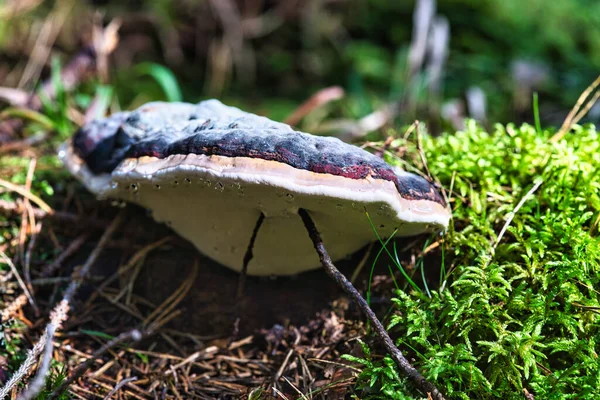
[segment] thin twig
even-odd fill
[[[74,274],[72,283],[70,284],[65,293],[63,299],[69,302],[83,281],[87,276],[92,265],[94,264],[113,234],[119,227],[123,219],[123,213],[121,212],[116,216],[99,241],[96,247],[92,252],[83,266]]]
[[[44,334],[31,350],[29,350],[27,356],[25,360],[20,366],[18,370],[13,374],[10,380],[6,382],[5,386],[0,389],[0,400],[4,399],[11,392],[13,387],[27,374],[36,362],[38,355],[41,353],[47,341],[48,329]]]
[[[577,124],[589,111],[595,104],[596,102],[600,97],[600,91],[596,91],[592,97],[588,102],[577,114],[573,119],[572,124]]]
[[[33,293],[33,288],[31,278],[30,268],[31,264],[31,257],[37,241],[37,239],[42,228],[42,223],[38,222],[32,232],[30,240],[28,246],[27,251],[25,255],[23,267],[24,269],[24,279],[27,286],[31,293]]]
[[[54,333],[67,318],[69,307],[68,303],[63,300],[57,305],[51,313],[50,321],[43,335],[29,352],[25,360],[11,378],[0,391],[0,400],[4,399],[12,390],[12,388],[20,382],[29,372],[36,363],[37,358],[47,344],[52,342]],[[38,393],[34,393],[30,396],[34,397]],[[45,379],[45,375],[48,371],[46,369],[44,376]]]
[[[306,210],[299,209],[299,214],[302,219],[315,248],[319,256],[321,263],[329,276],[348,294],[359,308],[367,317],[371,323],[376,334],[383,343],[384,346],[396,363],[398,367],[415,385],[419,390],[437,400],[445,399],[441,392],[415,369],[404,356],[401,351],[397,348],[382,324],[361,295],[348,279],[336,268],[326,250],[319,233],[312,219]]]
[[[138,379],[136,376],[132,376],[134,377],[127,378],[120,381],[117,384],[104,398],[103,400],[107,400],[109,399],[119,390],[125,385]]]
[[[392,143],[395,138],[391,135],[388,135],[388,136],[382,146],[375,151],[374,155],[382,159],[384,159],[385,154],[388,150]]]
[[[58,277],[53,277],[34,279],[31,282],[33,286],[55,285],[59,283],[66,283],[71,281],[71,276],[60,276]],[[103,281],[105,277],[99,276],[88,276],[86,280],[95,281]]]
[[[417,149],[420,157],[423,164],[423,166],[427,174],[429,181],[432,181],[432,176],[428,167],[427,160],[423,150],[422,145],[420,127],[420,123],[417,119],[415,122],[416,131],[417,147]]]
[[[53,340],[54,334],[57,327],[55,324],[49,323],[46,329],[46,337],[48,338],[43,355],[41,364],[35,377],[24,392],[20,394],[17,400],[29,400],[33,398],[41,391],[44,386],[46,377],[49,371],[51,364],[53,349]]]
[[[42,276],[47,277],[51,276],[66,260],[76,252],[83,246],[90,236],[90,232],[86,232],[72,241],[69,245],[53,262],[47,265],[42,272]]]
[[[103,83],[107,83],[109,78],[108,57],[116,48],[119,42],[119,37],[118,32],[122,24],[121,18],[115,18],[103,29],[101,17],[98,22],[94,25],[92,34],[93,38],[93,45],[96,56],[96,65],[98,75]],[[88,115],[86,112],[86,118]]]
[[[72,224],[77,225],[81,224],[86,226],[87,228],[100,229],[104,229],[108,226],[108,222],[92,218],[82,217],[72,213],[59,211],[53,211],[49,212],[39,208],[33,208],[33,213],[36,219],[44,219],[48,218],[55,222]],[[23,206],[6,200],[0,200],[0,213],[5,213],[11,215],[18,215],[24,211]]]
[[[309,400],[307,396],[302,393],[289,379],[284,376],[282,377],[286,382],[286,383],[294,389],[294,391],[301,397],[298,397],[298,399],[307,400]]]
[[[54,390],[47,398],[47,400],[55,399],[69,387],[73,383],[84,375],[87,370],[101,357],[106,353],[122,343],[129,341],[137,342],[145,336],[149,334],[149,332],[145,332],[143,333],[136,329],[123,333],[112,339],[95,352],[84,362],[75,368],[59,387]]]
[[[48,135],[45,133],[39,133],[20,140],[16,140],[0,145],[0,154],[19,151],[24,149],[28,149],[38,144],[43,142],[47,139]]]

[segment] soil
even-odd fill
[[[135,282],[135,293],[155,306],[160,304],[175,292],[191,273],[194,263],[198,263],[198,271],[193,287],[178,306],[183,312],[169,323],[170,328],[203,336],[227,336],[233,333],[244,335],[263,329],[269,329],[277,324],[284,326],[292,325],[299,326],[307,323],[324,309],[331,309],[332,303],[347,304],[344,294],[321,268],[290,277],[247,277],[242,302],[235,301],[239,274],[228,269],[201,254],[189,243],[176,235],[164,225],[156,223],[139,207],[128,205],[126,210],[127,231],[116,237],[111,246],[105,250],[92,271],[92,275],[110,276],[139,249],[155,241],[168,236],[173,237],[167,244],[149,253]],[[384,297],[389,298],[389,291],[392,287],[387,266],[390,260],[382,256],[379,261],[374,276],[386,276],[386,279],[375,279],[373,301],[377,303],[377,292],[385,293]],[[364,256],[366,249],[362,249],[350,258],[336,262],[336,266],[349,277]],[[356,284],[359,290],[364,291],[375,254],[374,250],[369,256]],[[84,261],[95,244],[95,240],[90,240],[90,244],[79,251],[69,264],[76,265]],[[99,213],[103,219],[109,219],[117,210],[111,207],[101,207]],[[398,240],[398,248],[402,248],[415,238]],[[89,286],[80,293],[82,297],[88,296],[94,287]],[[358,311],[350,304],[351,315],[359,320]],[[239,316],[236,333],[233,324]],[[411,256],[407,253],[400,256],[406,260]],[[431,278],[435,277],[436,271],[429,271]],[[343,312],[343,307],[335,310]],[[386,311],[388,304],[381,309]]]

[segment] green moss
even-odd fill
[[[415,365],[451,398],[478,399],[523,399],[524,389],[539,399],[600,398],[600,365],[598,361],[600,325],[600,251],[598,233],[600,214],[599,137],[594,127],[578,127],[567,139],[555,144],[549,142],[550,132],[537,133],[533,126],[498,126],[489,134],[471,122],[465,131],[436,138],[423,137],[423,145],[430,171],[449,192],[453,214],[453,226],[444,239],[443,247],[445,259],[438,290],[431,290],[431,298],[421,291],[397,292],[389,328],[398,339],[398,346],[416,360]],[[367,360],[358,387],[378,397],[386,393],[388,398],[409,398],[402,380],[392,379],[383,372],[391,360],[386,358],[383,363]],[[408,164],[422,168],[414,143],[399,140],[395,145],[408,147]],[[498,235],[511,216],[512,220],[497,246]],[[527,195],[522,207],[514,213],[515,207]]]

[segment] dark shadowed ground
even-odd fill
[[[198,262],[198,272],[191,289],[180,304],[183,314],[169,323],[171,328],[203,336],[227,336],[234,332],[234,322],[239,315],[239,335],[249,334],[279,324],[284,326],[305,324],[319,312],[331,307],[331,303],[345,297],[335,283],[320,269],[288,277],[257,277],[249,276],[246,282],[244,296],[241,303],[237,303],[236,296],[239,274],[224,267],[199,253],[193,246],[175,235],[173,240],[161,248],[149,253],[135,284],[135,293],[157,306],[170,296],[191,274],[194,262]],[[123,259],[137,248],[173,234],[169,229],[145,216],[143,210],[133,206],[126,208],[128,224],[139,236],[127,234],[117,240],[114,247],[105,253],[97,263],[93,274],[108,276],[116,271]],[[366,249],[362,249],[351,258],[335,263],[341,271],[350,276],[363,257]],[[358,280],[359,287],[363,290],[376,252],[372,251]],[[86,257],[87,249],[81,252],[79,262]],[[381,274],[387,274],[387,270],[377,270]],[[385,268],[385,262],[378,265]]]

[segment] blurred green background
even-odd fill
[[[593,0],[430,0],[420,1],[360,0],[236,0],[76,1],[0,0],[0,86],[33,89],[39,79],[49,76],[52,56],[59,56],[63,63],[92,40],[93,26],[105,26],[117,17],[120,21],[119,44],[109,58],[110,83],[114,86],[122,108],[130,108],[147,101],[165,98],[164,90],[152,79],[135,79],[137,64],[149,61],[169,67],[181,86],[184,100],[193,101],[214,97],[282,120],[301,102],[319,89],[337,84],[346,90],[346,101],[325,111],[330,116],[358,119],[389,103],[397,105],[397,117],[406,124],[415,118],[429,121],[434,131],[460,128],[464,117],[472,116],[485,123],[533,120],[532,93],[538,91],[542,124],[559,125],[578,97],[600,72],[600,2]],[[600,117],[600,108],[595,107],[586,120],[597,121]],[[33,73],[27,69],[33,56],[41,67]]]

